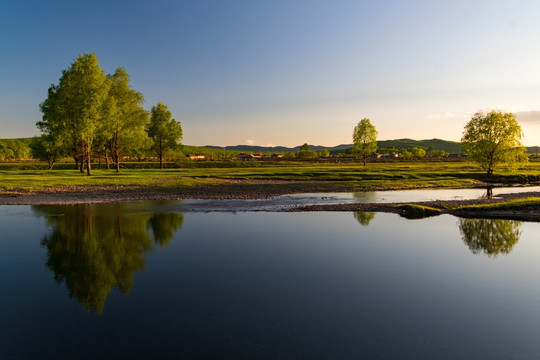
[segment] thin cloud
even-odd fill
[[[515,114],[518,121],[525,123],[536,124],[540,124],[540,111],[534,110],[530,111],[526,111],[516,112]]]
[[[255,140],[247,139],[246,140],[246,144],[249,145],[253,145],[255,144]]]
[[[429,120],[443,120],[452,118],[455,116],[450,112],[443,112],[445,113],[435,114],[431,114],[426,116],[426,119]]]

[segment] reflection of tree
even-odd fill
[[[371,221],[374,217],[375,216],[375,212],[371,212],[357,211],[359,212],[354,212],[353,214],[356,220],[363,226],[368,226]]]
[[[473,254],[484,253],[490,257],[494,257],[500,254],[508,254],[519,239],[521,234],[520,227],[522,222],[509,220],[487,219],[459,219],[459,226],[463,241],[466,243]]]
[[[116,203],[111,205],[93,204],[70,206],[34,206],[33,211],[39,215],[46,216],[46,223],[52,228],[51,232],[43,237],[42,243],[48,250],[46,266],[53,272],[55,280],[59,283],[65,282],[71,297],[75,298],[87,309],[93,312],[102,312],[106,298],[113,287],[117,287],[124,293],[129,292],[133,285],[133,275],[145,267],[145,253],[154,248],[154,242],[163,246],[170,242],[175,230],[182,226],[183,214],[151,214],[143,212],[128,213],[125,204]],[[153,242],[146,228],[151,228],[154,235]]]
[[[373,203],[377,202],[377,193],[374,191],[368,191],[366,192],[354,192],[353,195],[354,199],[359,203]]]
[[[148,221],[148,226],[152,231],[154,238],[155,242],[160,244],[161,247],[167,246],[173,236],[175,231],[182,227],[183,221],[183,215],[174,213],[159,213],[153,215]]]

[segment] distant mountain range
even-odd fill
[[[397,149],[406,149],[416,147],[420,147],[426,149],[430,147],[430,146],[437,150],[443,150],[449,153],[461,153],[461,144],[458,142],[449,141],[438,139],[423,140],[403,139],[397,139],[395,140],[388,140],[378,141],[378,148],[386,148],[393,147]],[[296,152],[300,150],[301,145],[294,147],[287,147],[281,146],[271,147],[244,145],[229,146],[223,147],[208,145],[204,147],[249,152],[273,152],[277,153],[286,152]],[[333,147],[329,147],[318,145],[309,145],[311,151],[319,151],[326,149],[332,152],[344,152],[348,149],[352,148],[353,144],[341,144]]]

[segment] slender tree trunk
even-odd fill
[[[109,161],[107,147],[105,150],[105,156],[106,168],[109,169]]]
[[[118,173],[120,169],[119,159],[119,155],[118,151],[117,151],[114,156],[115,156],[116,162],[116,172]]]
[[[90,153],[89,149],[87,149],[86,160],[87,171],[87,175],[90,176],[91,174],[91,170],[90,157]]]
[[[160,165],[160,169],[163,169],[163,155],[161,152],[159,155]]]

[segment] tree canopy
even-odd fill
[[[148,112],[141,107],[144,100],[143,95],[130,87],[129,82],[129,75],[122,66],[116,70],[114,74],[107,76],[110,81],[109,104],[110,108],[108,112],[107,123],[107,127],[105,133],[107,139],[107,143],[112,155],[117,173],[120,168],[120,157],[131,152],[135,149],[148,146],[148,137],[145,131],[148,121]]]
[[[357,125],[354,129],[353,136],[353,152],[363,158],[363,162],[365,167],[367,157],[376,152],[377,150],[377,137],[378,133],[374,126],[373,126],[368,118],[363,118]]]
[[[477,112],[466,125],[462,139],[463,147],[468,156],[474,161],[490,176],[499,165],[505,163],[514,166],[527,160],[526,150],[521,143],[523,132],[513,113],[504,113],[493,110],[488,113]]]
[[[81,162],[81,171],[83,171],[83,163],[86,162],[87,174],[91,174],[90,162],[95,139],[100,128],[103,115],[104,106],[109,90],[109,82],[104,72],[98,64],[98,57],[94,54],[86,54],[78,56],[68,70],[63,70],[58,85],[51,85],[48,91],[48,97],[40,106],[43,116],[43,120],[37,124],[41,131],[70,146],[73,157]]]
[[[160,168],[163,168],[163,158],[167,152],[167,151],[176,149],[180,144],[182,137],[182,131],[181,124],[174,119],[171,119],[172,115],[167,106],[158,101],[157,105],[152,107],[149,127],[147,131],[149,136],[153,142],[152,148],[158,155],[160,162]]]

